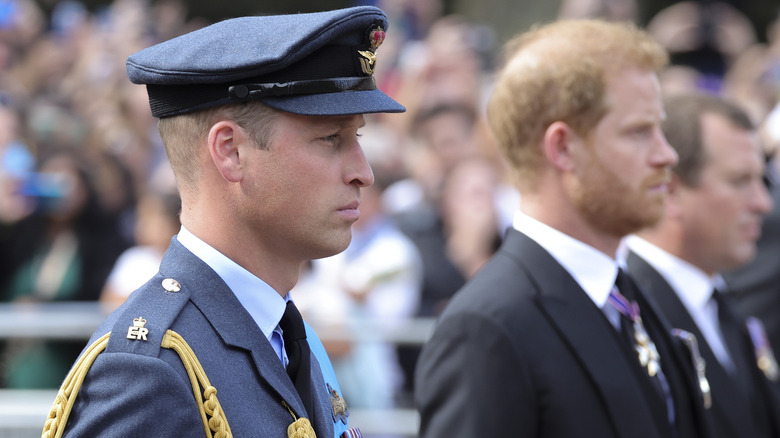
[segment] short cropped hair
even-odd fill
[[[631,24],[588,19],[584,20],[561,20],[533,29],[514,38],[505,45],[504,57],[506,61],[497,78],[494,90],[488,104],[488,118],[498,146],[507,159],[521,188],[534,187],[543,161],[543,152],[538,146],[547,128],[556,121],[565,122],[580,135],[587,137],[608,110],[605,94],[607,78],[630,67],[658,72],[668,63],[668,54],[650,35]]]
[[[721,97],[702,93],[686,93],[666,97],[664,103],[668,117],[662,124],[662,129],[670,145],[677,151],[679,158],[678,163],[672,170],[686,186],[694,187],[699,184],[701,173],[708,159],[706,151],[702,142],[702,115],[711,114],[719,116],[727,120],[739,128],[746,131],[754,131],[756,127],[745,110],[733,102]]]
[[[233,104],[160,119],[158,126],[170,163],[180,189],[196,190],[200,171],[198,157],[199,146],[205,139],[211,126],[221,120],[230,120],[249,132],[250,136],[258,148],[264,149],[268,147],[273,131],[273,122],[279,111],[259,102],[249,102]]]

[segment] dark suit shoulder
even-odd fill
[[[533,299],[539,292],[527,274],[524,267],[516,260],[508,256],[505,252],[499,251],[476,275],[455,294],[442,315],[443,319],[449,315],[466,313],[483,315],[492,318],[502,319],[506,317],[512,317],[524,312],[534,306]]]

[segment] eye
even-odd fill
[[[321,140],[325,142],[330,143],[336,144],[341,142],[340,141],[344,138],[345,138],[344,134],[340,133],[335,133],[324,137],[323,136]],[[359,133],[354,133],[356,139],[360,139],[363,135]]]
[[[339,138],[339,134],[333,134],[325,137],[323,137],[323,140],[330,143],[336,142]]]
[[[646,137],[652,135],[653,131],[653,126],[649,125],[643,125],[632,128],[629,132],[630,135],[638,137]]]

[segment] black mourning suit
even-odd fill
[[[716,436],[721,438],[754,437],[778,437],[778,421],[777,405],[772,400],[768,383],[757,366],[751,343],[743,321],[733,310],[733,306],[727,302],[730,297],[716,291],[721,332],[733,363],[737,370],[736,374],[730,374],[717,359],[697,325],[678,296],[667,281],[649,263],[631,251],[627,258],[628,268],[632,276],[642,288],[655,302],[672,325],[691,332],[697,337],[700,351],[706,363],[706,374],[712,390],[713,400],[711,411],[715,426]]]
[[[424,348],[418,366],[417,381],[417,401],[421,414],[421,437],[476,437],[480,436],[665,438],[672,436],[662,397],[649,386],[646,373],[639,365],[635,353],[629,349],[603,313],[565,269],[541,246],[521,232],[510,229],[502,246],[494,257],[453,299],[443,314],[434,335]],[[638,298],[644,323],[657,345],[675,400],[677,424],[680,438],[710,436],[693,372],[675,340],[670,337],[666,324],[640,294]]]

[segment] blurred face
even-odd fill
[[[79,172],[73,157],[63,156],[56,156],[42,164],[39,175],[39,180],[46,187],[46,191],[55,191],[60,193],[54,200],[49,200],[45,208],[45,212],[50,219],[63,222],[71,221],[81,214],[88,201],[88,189],[82,176]]]
[[[671,166],[677,162],[677,154],[666,141],[660,127],[664,114],[659,84],[656,75],[649,71],[629,69],[612,76],[607,83],[606,97],[609,110],[593,131],[577,167],[573,199],[580,212],[591,227],[601,233],[620,238],[657,222],[663,215]]]
[[[247,224],[247,233],[253,235],[266,253],[289,260],[300,261],[325,257],[344,251],[351,239],[351,225],[359,218],[360,188],[373,185],[374,176],[358,141],[358,131],[364,124],[363,115],[343,116],[304,116],[281,112],[275,123],[268,150],[252,149],[247,156],[249,169],[240,211],[243,223]]]
[[[464,158],[475,154],[477,149],[473,139],[473,125],[469,124],[465,117],[452,113],[445,113],[428,120],[422,129],[422,133],[430,149],[437,157],[445,171]]]
[[[681,186],[678,195],[686,241],[682,246],[686,253],[683,258],[710,274],[737,267],[750,261],[755,255],[756,248],[755,244],[760,234],[762,218],[772,207],[771,199],[762,181],[764,164],[756,135],[733,124],[723,117],[713,114],[704,114],[701,119],[702,141],[707,156],[698,184],[694,187]]]

